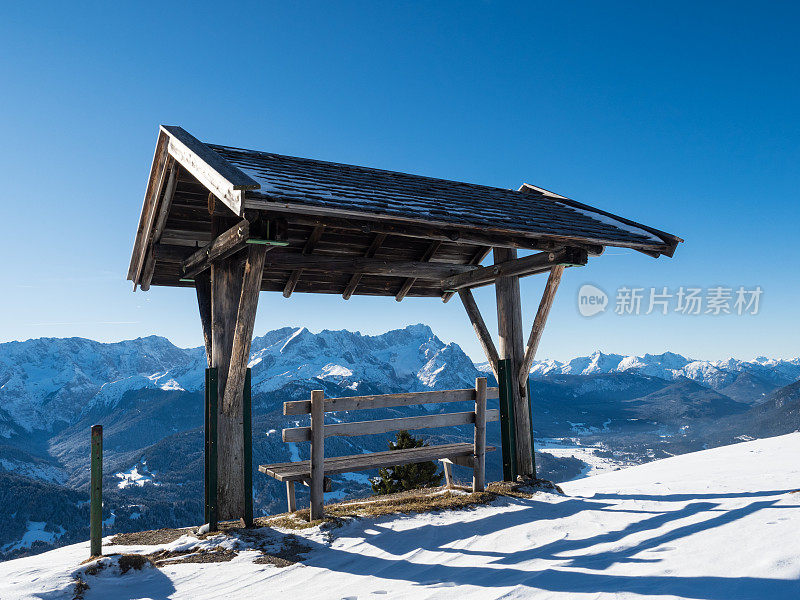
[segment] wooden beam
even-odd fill
[[[325,225],[317,225],[314,228],[308,238],[302,252],[305,255],[310,255],[319,241],[325,229]],[[293,292],[299,280],[302,270],[303,269],[297,269],[292,272],[283,291],[283,297],[289,298]]]
[[[247,251],[247,257],[245,263],[231,352],[229,371],[222,406],[223,411],[241,402],[250,351],[265,256],[269,248],[262,245],[249,245]]]
[[[517,475],[530,476],[534,475],[533,462],[529,399],[518,384],[515,376],[518,372],[523,359],[523,342],[521,304],[519,277],[515,274],[509,275],[507,269],[504,275],[497,278],[495,285],[496,291],[499,343],[498,352],[499,359],[510,359],[510,369],[515,385],[510,385],[511,395],[510,401],[513,408],[515,428],[516,468]],[[494,248],[494,260],[496,265],[509,264],[518,264],[516,249]],[[545,259],[550,263],[554,260],[549,256]],[[535,255],[527,258],[538,258],[542,255]],[[497,270],[502,273],[502,269]]]
[[[152,280],[155,268],[156,258],[153,252],[154,245],[159,242],[164,230],[175,190],[177,185],[177,166],[175,161],[171,161],[170,174],[165,189],[163,198],[160,203],[157,216],[153,228],[149,243],[149,252],[145,264],[144,272],[140,284],[141,291],[148,291]]]
[[[201,322],[203,333],[208,366],[212,367],[212,310],[211,287],[211,279],[210,272],[206,271],[197,275],[195,279],[195,286]]]
[[[491,251],[493,249],[490,247],[482,247],[476,252],[467,264],[477,266],[482,262]],[[442,302],[447,303],[453,295],[454,295],[455,291],[446,291],[442,296]]]
[[[458,291],[460,298],[470,320],[496,380],[499,381],[498,374],[498,353],[492,340],[490,334],[472,293],[468,288],[463,288]]]
[[[134,282],[134,288],[140,281],[140,277],[144,267],[145,255],[147,251],[151,228],[155,218],[157,201],[161,191],[164,180],[168,158],[168,136],[162,133],[158,139],[144,198],[140,219],[136,236],[127,278]]]
[[[242,216],[244,209],[244,190],[254,190],[260,188],[260,184],[181,128],[176,126],[162,126],[160,130],[169,137],[169,153],[190,173],[202,184],[226,205],[236,216]]]
[[[428,247],[420,259],[420,262],[429,262],[442,245],[443,241],[435,240]],[[399,302],[403,300],[414,284],[417,278],[408,278],[403,284],[394,299]]]
[[[227,257],[244,247],[249,236],[250,223],[244,219],[221,234],[204,247],[192,254],[182,262],[181,268],[184,278],[191,278],[210,267],[214,261]]]
[[[585,265],[588,259],[588,253],[583,249],[570,247],[556,251],[536,254],[520,258],[515,258],[499,262],[489,266],[476,268],[469,272],[456,275],[443,279],[442,286],[445,291],[477,287],[489,284],[505,277],[519,277],[548,271],[556,265]],[[497,248],[494,253],[497,257]],[[516,250],[513,255],[516,257]]]
[[[475,389],[476,393],[475,408],[474,449],[473,480],[472,492],[476,493],[485,491],[485,465],[486,443],[486,415],[487,385],[486,378],[480,377],[476,379]]]
[[[413,392],[353,397],[333,398],[326,399],[324,406],[325,412],[364,410],[435,403],[433,404],[456,402],[474,402],[476,392],[472,389],[461,389],[459,390],[440,390],[424,392]],[[311,406],[309,400],[284,401],[284,416],[310,414]],[[487,399],[495,399],[499,398],[499,391],[497,387],[487,388]]]
[[[387,237],[387,234],[383,233],[379,233],[374,236],[371,244],[366,251],[364,257],[368,259],[373,258]],[[343,299],[349,300],[355,291],[364,273],[355,272],[351,277],[342,295]]]
[[[265,269],[292,269],[301,268],[311,270],[338,273],[354,273],[368,275],[377,275],[397,277],[416,277],[422,279],[438,281],[456,274],[464,273],[476,269],[471,266],[452,263],[426,263],[415,261],[400,261],[385,259],[354,257],[304,256],[299,253],[292,253],[284,251],[274,251],[269,254],[265,262]]]
[[[542,336],[547,319],[563,274],[564,266],[558,265],[551,270],[529,336],[523,360],[518,375],[520,386],[527,389],[529,373]]]

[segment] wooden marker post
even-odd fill
[[[103,450],[102,443],[103,430],[102,425],[94,425],[91,429],[91,456],[90,479],[90,556],[101,556],[102,552],[102,455]]]
[[[323,518],[324,492],[324,391],[314,389],[311,393],[311,444],[310,477],[311,481],[310,520],[312,521]]]

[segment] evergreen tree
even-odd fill
[[[440,486],[444,476],[443,472],[437,472],[437,464],[432,461],[396,466],[388,468],[380,468],[378,477],[372,479],[372,488],[374,493],[378,495],[395,493],[407,490]],[[390,450],[398,450],[421,447],[426,445],[421,438],[419,439],[413,437],[405,430],[396,433],[396,441],[388,444]]]

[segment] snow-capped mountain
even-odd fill
[[[545,378],[557,375],[595,375],[617,373],[630,373],[656,377],[670,381],[685,377],[716,390],[720,390],[731,384],[743,373],[771,383],[775,386],[787,385],[800,378],[800,357],[791,359],[771,359],[760,357],[752,361],[743,361],[732,358],[715,361],[694,360],[671,352],[666,352],[658,355],[646,354],[642,356],[607,354],[597,351],[589,356],[577,357],[565,362],[550,360],[535,361],[531,369],[531,375],[535,378]],[[484,362],[477,365],[480,370],[487,370]]]
[[[22,432],[59,430],[99,407],[112,409],[128,391],[153,389],[195,392],[202,389],[206,360],[203,348],[180,349],[163,337],[152,336],[110,344],[79,338],[58,339],[48,338],[0,344],[0,437],[8,438]],[[250,362],[254,395],[274,391],[298,379],[327,382],[326,390],[341,388],[341,395],[354,395],[365,382],[384,391],[418,391],[473,386],[476,371],[470,360],[456,344],[442,342],[427,325],[415,325],[372,337],[344,330],[313,333],[304,327],[283,327],[253,339]]]

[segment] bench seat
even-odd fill
[[[398,465],[410,464],[442,459],[456,459],[467,456],[471,457],[474,453],[474,445],[469,443],[448,444],[353,455],[325,458],[323,468],[325,475],[367,470]],[[310,460],[305,461],[280,463],[259,466],[259,471],[283,482],[288,481],[300,481],[310,479]],[[495,449],[491,447],[486,447],[487,452]]]

